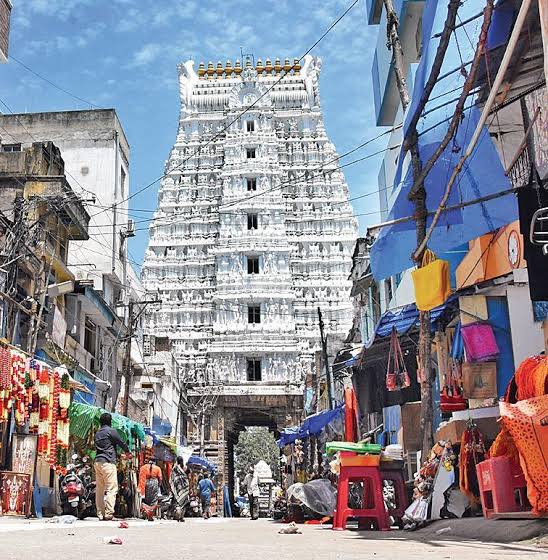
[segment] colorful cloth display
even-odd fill
[[[489,452],[490,457],[506,456],[521,466],[527,481],[528,498],[535,513],[544,513],[548,511],[548,437],[545,423],[548,416],[548,357],[541,355],[525,359],[520,365],[508,386],[504,399],[500,404],[501,416],[501,430]]]
[[[504,427],[510,434],[519,452],[520,463],[527,482],[527,496],[534,512],[539,514],[548,512],[548,432],[545,421],[548,417],[548,394],[530,399],[521,400],[514,404],[501,402],[500,406],[502,415],[501,420]]]
[[[491,325],[484,323],[474,323],[460,327],[466,353],[466,360],[469,362],[481,362],[496,359],[500,352]]]
[[[461,444],[459,457],[460,475],[460,489],[469,499],[472,504],[480,505],[480,492],[476,469],[477,464],[485,460],[486,456],[486,450],[483,435],[475,424],[471,424],[464,430],[461,440]]]

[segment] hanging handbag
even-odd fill
[[[408,372],[407,372],[400,344],[398,338],[396,329],[393,328],[391,335],[389,354],[387,367],[386,382],[386,387],[388,391],[393,391],[409,387],[411,382]]]
[[[422,266],[411,272],[415,291],[416,307],[422,311],[428,311],[443,304],[448,298],[452,292],[450,278],[450,269],[448,261],[437,259],[432,251],[426,250],[423,255]]]

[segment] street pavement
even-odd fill
[[[450,538],[433,532],[426,535],[393,531],[385,533],[353,531],[334,532],[329,527],[313,526],[299,526],[300,534],[278,534],[281,525],[268,520],[230,519],[189,519],[184,523],[129,520],[129,529],[120,529],[116,522],[100,522],[96,520],[79,521],[72,525],[49,524],[42,521],[8,520],[4,517],[0,522],[0,559],[5,560],[58,560],[62,559],[103,560],[172,560],[246,560],[250,559],[269,560],[394,560],[435,559],[476,560],[480,558],[501,560],[546,558],[547,550],[524,544],[501,544]],[[122,545],[105,544],[104,539],[116,535],[124,541]]]

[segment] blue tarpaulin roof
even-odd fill
[[[399,335],[403,334],[409,331],[413,326],[418,325],[419,317],[419,311],[414,303],[413,303],[397,309],[385,312],[377,324],[373,335],[366,345],[366,348],[369,348],[377,337],[389,337],[394,327]],[[455,296],[451,296],[444,304],[435,308],[430,311],[430,317],[431,325],[434,325],[450,303],[455,300]]]
[[[215,465],[206,459],[202,457],[195,456],[191,456],[188,460],[187,464],[195,464],[207,469],[213,473],[215,473],[217,469],[216,465]]]
[[[454,31],[439,76],[449,75],[437,81],[417,127],[421,160],[424,164],[437,148],[445,135],[455,110],[456,99],[465,79],[460,65],[473,59],[482,19],[475,18]],[[438,254],[458,246],[465,242],[497,229],[517,219],[517,203],[512,193],[491,200],[443,213],[429,241],[429,247]],[[507,190],[511,188],[488,132],[485,127],[474,152],[465,164],[453,187],[447,205],[453,206]],[[417,245],[414,219],[399,224],[383,227],[371,251],[371,266],[375,279],[386,278],[414,266],[411,256]],[[467,147],[479,119],[479,110],[474,106],[475,100],[470,96],[457,132],[433,167],[425,181],[428,212],[434,212],[438,207],[453,169]],[[415,77],[413,95],[403,126],[406,133],[410,117],[415,112],[432,66],[439,40],[433,37],[442,31],[447,13],[447,3],[428,0],[423,14],[423,53]],[[393,191],[394,202],[386,221],[414,216],[414,204],[407,198],[413,182],[409,155],[401,152],[399,156]],[[460,21],[466,21],[477,14],[477,4],[466,1],[459,9]]]
[[[311,436],[318,435],[323,429],[340,415],[344,412],[344,406],[339,406],[332,410],[323,411],[306,418],[301,426],[287,428],[283,430],[277,443],[280,448],[293,443],[298,439],[305,439]]]

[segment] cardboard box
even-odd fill
[[[398,435],[398,441],[403,447],[404,453],[407,453],[420,450],[422,446],[422,442],[420,426],[420,414],[421,402],[417,401],[401,405],[401,426]]]
[[[462,364],[463,388],[463,396],[468,399],[484,399],[497,397],[496,366],[496,362],[484,362],[474,363],[466,362]]]
[[[435,441],[445,440],[446,441],[450,441],[454,444],[460,442],[467,425],[467,420],[453,420],[439,428],[434,437]],[[485,440],[490,442],[494,440],[500,431],[500,425],[497,417],[490,417],[488,418],[479,418],[474,420],[479,429],[482,433]]]

